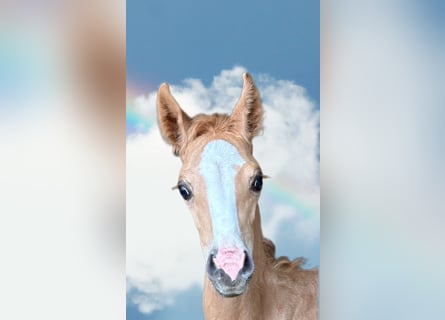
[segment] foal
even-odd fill
[[[275,246],[271,241],[263,237],[258,204],[264,176],[259,165],[252,155],[252,139],[261,131],[263,111],[259,94],[250,75],[245,72],[242,94],[231,115],[221,114],[206,115],[201,113],[192,118],[185,113],[171,94],[167,84],[162,84],[159,89],[157,99],[158,122],[162,137],[173,147],[173,153],[181,159],[182,163],[177,188],[190,210],[199,233],[201,245],[206,261],[206,275],[204,283],[203,302],[205,319],[244,319],[248,320],[289,319],[315,320],[318,316],[318,269],[306,270],[301,268],[301,260],[290,261],[286,257],[275,258]]]

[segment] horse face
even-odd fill
[[[254,238],[254,222],[258,199],[262,188],[262,172],[258,164],[253,157],[244,152],[240,152],[234,144],[222,139],[207,141],[202,141],[198,144],[204,145],[199,152],[191,152],[190,157],[185,157],[177,186],[180,194],[184,199],[191,211],[200,236],[201,244],[206,261],[206,269],[209,279],[219,293],[225,296],[234,296],[243,293],[254,270],[253,252]]]
[[[240,100],[231,115],[201,115],[191,118],[181,109],[165,84],[160,87],[158,94],[158,120],[161,133],[165,140],[172,145],[174,154],[181,157],[182,163],[177,188],[190,209],[200,236],[201,245],[206,259],[206,269],[208,277],[218,292],[224,296],[235,296],[243,293],[254,270],[253,252],[254,238],[254,223],[258,200],[262,185],[263,176],[260,167],[252,155],[252,139],[261,130],[262,110],[259,95],[249,74],[244,74],[244,85]]]

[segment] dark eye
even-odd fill
[[[257,174],[254,178],[251,184],[251,190],[255,192],[260,192],[262,188],[263,184],[263,178],[261,174]]]
[[[192,193],[188,186],[183,183],[184,182],[179,182],[178,185],[178,189],[180,194],[183,198],[184,200],[188,201],[192,197]]]

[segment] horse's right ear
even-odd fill
[[[165,141],[173,146],[173,153],[178,156],[182,147],[186,144],[187,138],[186,133],[191,121],[190,117],[182,110],[176,100],[171,94],[167,83],[163,83],[158,90],[157,101],[157,107],[158,123],[161,134]]]
[[[243,76],[244,81],[241,96],[235,108],[232,113],[231,118],[232,122],[235,126],[236,130],[242,134],[250,143],[254,137],[259,134],[262,129],[263,110],[259,93],[252,78],[248,73],[244,73]]]

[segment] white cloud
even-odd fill
[[[200,283],[203,275],[202,257],[200,253],[199,239],[190,216],[176,191],[172,191],[171,187],[176,183],[179,166],[179,160],[172,155],[171,150],[164,143],[155,128],[149,134],[136,137],[127,143],[127,242],[127,278],[129,287],[138,289],[138,291],[152,297],[160,295],[164,299],[145,299],[140,295],[136,296],[133,302],[139,304],[142,312],[152,311],[164,305],[169,294],[186,289],[193,283]]]
[[[198,235],[190,215],[180,196],[170,188],[176,183],[181,161],[172,155],[171,147],[163,143],[156,125],[148,132],[127,138],[127,279],[129,290],[137,289],[138,294],[131,296],[133,303],[138,304],[141,312],[149,313],[171,303],[175,293],[185,290],[195,284],[201,284],[204,276],[204,259],[201,254]],[[319,114],[313,102],[307,97],[303,88],[289,81],[276,80],[266,75],[253,76],[261,93],[265,112],[264,134],[254,140],[254,153],[264,171],[273,178],[266,182],[264,192],[268,193],[268,185],[279,184],[291,186],[291,194],[298,194],[298,201],[311,213],[310,217],[299,217],[300,212],[288,204],[269,196],[264,206],[270,212],[263,212],[263,222],[266,235],[274,238],[282,221],[295,221],[295,233],[303,232],[308,242],[318,244],[319,234],[319,171],[318,150]],[[215,77],[209,88],[205,87],[201,81],[196,79],[186,79],[182,85],[170,85],[172,93],[187,113],[191,115],[201,112],[231,112],[241,93],[243,67],[235,67]],[[136,98],[133,105],[136,112],[151,120],[156,121],[156,91]],[[297,255],[290,252],[291,257]]]

